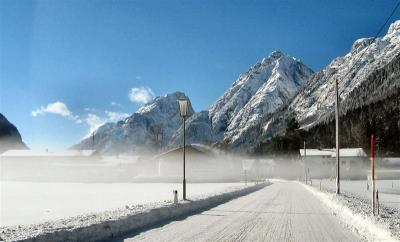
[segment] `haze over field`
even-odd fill
[[[1,0],[0,9],[0,241],[302,241],[400,241],[400,0],[372,1],[359,0],[322,2],[317,0],[219,1],[141,1],[119,0],[83,1]]]

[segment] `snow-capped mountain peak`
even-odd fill
[[[306,67],[301,61],[289,55],[279,51],[274,51],[265,59],[255,66],[256,68],[254,76],[249,76],[248,80],[253,79],[253,82],[259,84],[252,87],[255,92],[248,93],[246,89],[242,92],[238,99],[242,102],[235,101],[236,112],[231,116],[224,134],[224,139],[233,144],[238,144],[249,138],[247,133],[256,126],[260,125],[262,118],[266,115],[275,111],[280,107],[288,103],[307,79],[313,72],[310,68]],[[226,105],[226,109],[231,109],[229,100]],[[248,97],[247,100],[241,97]],[[218,122],[217,118],[214,122]],[[214,116],[219,117],[218,114]]]
[[[194,142],[199,143],[212,143],[222,141],[226,141],[230,143],[241,143],[242,141],[254,138],[254,133],[251,133],[254,127],[260,124],[263,117],[284,105],[290,100],[313,72],[310,68],[306,67],[301,61],[291,56],[280,51],[274,51],[252,67],[245,73],[240,75],[232,85],[207,111],[194,115],[188,122],[187,127],[192,130],[199,130],[211,132],[208,136],[198,132],[188,133],[189,139]],[[174,135],[175,140],[179,141],[182,131],[177,131],[181,133]]]
[[[352,46],[352,48],[351,53],[353,54],[358,53],[374,42],[375,39],[372,37],[370,38],[363,38],[356,40]]]
[[[396,21],[390,25],[389,30],[388,28],[388,32],[387,34],[389,35],[398,33],[396,34],[399,34],[400,28],[400,20],[398,20]]]

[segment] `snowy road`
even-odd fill
[[[200,213],[181,220],[171,222],[163,226],[139,233],[128,238],[123,238],[124,241],[359,241],[357,235],[340,224],[339,219],[332,214],[323,204],[300,184],[293,182],[275,182],[274,184],[263,189]]]

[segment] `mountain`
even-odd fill
[[[287,121],[294,117],[299,123],[302,129],[310,131],[309,135],[314,141],[315,146],[333,145],[327,141],[318,144],[322,139],[323,133],[327,132],[333,124],[334,105],[335,105],[334,79],[338,78],[341,104],[340,115],[348,118],[342,132],[353,132],[353,136],[347,135],[348,139],[343,141],[343,145],[352,146],[356,145],[366,146],[365,141],[372,130],[367,130],[367,126],[376,126],[371,123],[376,112],[385,115],[381,112],[386,109],[386,113],[396,113],[397,107],[393,100],[400,99],[398,92],[400,85],[399,75],[400,47],[400,21],[396,21],[390,27],[386,35],[381,38],[364,38],[355,41],[349,53],[344,56],[335,59],[321,71],[312,75],[304,86],[287,106],[264,118],[262,130],[259,141],[264,142],[278,135],[282,135],[285,131]],[[355,142],[354,137],[360,135],[365,132],[366,137]],[[357,113],[358,117],[363,117],[364,121],[354,117],[351,112]],[[381,104],[381,110],[377,110],[376,102]],[[360,134],[356,134],[354,130],[358,130]],[[389,116],[387,122],[392,122]],[[358,125],[363,123],[365,128]],[[324,135],[332,139],[329,134]],[[400,123],[398,123],[398,129],[400,129]],[[394,128],[393,124],[389,125]]]
[[[256,137],[264,115],[271,113],[288,103],[311,75],[314,72],[297,59],[279,51],[274,51],[267,57],[252,67],[245,73],[241,75],[232,85],[208,110],[197,113],[187,120],[187,138],[190,143],[197,143],[210,144],[218,142],[222,142],[232,147],[236,147],[242,145],[246,145],[249,141]],[[173,137],[172,146],[177,146],[182,141],[182,129],[181,127]]]
[[[28,149],[28,148],[24,143],[18,130],[12,123],[10,123],[4,115],[0,113],[0,153],[10,149]]]
[[[90,149],[94,148],[102,153],[114,154],[123,153],[127,153],[140,150],[145,151],[149,151],[165,146],[182,123],[182,119],[179,110],[178,98],[188,97],[182,92],[175,92],[161,97],[157,97],[153,100],[142,107],[135,113],[121,121],[114,123],[106,123],[94,131],[94,137],[92,135],[84,139],[78,144],[74,145],[71,149]],[[193,109],[190,105],[189,110],[189,116],[194,113]]]
[[[391,25],[386,35],[380,38],[363,38],[355,41],[350,51],[344,56],[335,59],[321,71],[315,73],[299,60],[279,51],[275,51],[241,75],[232,85],[209,109],[195,113],[191,110],[192,115],[187,119],[186,128],[187,144],[196,143],[213,145],[238,151],[253,152],[266,142],[287,132],[287,123],[291,119],[294,128],[292,138],[307,137],[314,146],[331,145],[330,136],[323,133],[331,131],[335,100],[333,80],[338,79],[341,104],[340,115],[346,118],[346,138],[353,143],[342,142],[349,146],[359,145],[363,147],[369,133],[375,130],[391,141],[400,127],[397,117],[400,83],[399,79],[400,41],[400,20]],[[146,145],[173,148],[181,145],[183,132],[177,99],[185,94],[177,92],[157,99],[146,105],[130,117],[119,122],[106,124],[100,127],[94,135],[95,141],[94,147],[103,152],[130,152]],[[86,138],[76,148],[92,147],[92,139]],[[360,130],[363,138],[355,139],[355,130]],[[382,122],[380,117],[391,114],[387,122]],[[297,134],[299,128],[308,133]],[[161,132],[163,138],[160,142],[157,138]],[[366,121],[361,122],[357,117],[364,117]],[[382,131],[377,124],[384,125]],[[282,141],[291,139],[276,139]],[[383,105],[381,110],[376,109]]]

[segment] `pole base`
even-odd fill
[[[183,183],[183,200],[186,200],[186,181],[184,178]]]

